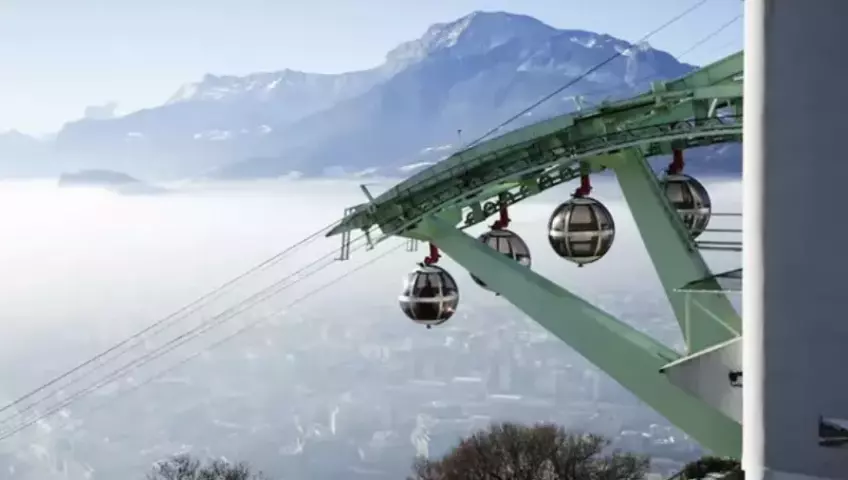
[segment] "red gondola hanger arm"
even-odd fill
[[[511,221],[508,214],[508,207],[506,203],[501,203],[499,211],[499,218],[492,224],[491,228],[495,230],[506,229],[509,225]]]
[[[590,179],[589,175],[585,174],[581,174],[580,179],[580,186],[576,189],[572,195],[578,198],[588,196],[591,192],[592,188]]]
[[[676,175],[681,174],[683,170],[685,165],[683,153],[683,150],[679,149],[673,149],[672,154],[672,160],[668,167],[667,166],[666,173],[669,175]]]
[[[431,265],[437,263],[441,256],[438,247],[431,243],[429,245],[429,254],[424,260],[424,265]]]

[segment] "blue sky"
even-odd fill
[[[11,129],[37,134],[58,130],[64,122],[81,117],[86,106],[116,101],[122,113],[163,103],[181,84],[199,79],[204,73],[239,74],[288,68],[316,72],[341,72],[379,65],[385,53],[402,41],[419,37],[431,23],[450,21],[476,10],[499,10],[528,14],[556,27],[587,29],[635,41],[697,0],[319,0],[1,0],[0,11],[0,132]],[[651,38],[649,44],[677,55],[743,10],[741,0],[711,0],[680,22]],[[737,22],[681,60],[693,63],[706,63],[740,49],[742,44],[742,21]]]

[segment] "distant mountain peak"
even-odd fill
[[[166,104],[172,104],[187,101],[220,100],[231,97],[234,92],[244,93],[249,92],[266,93],[273,90],[286,80],[293,81],[307,74],[287,69],[281,71],[257,73],[244,76],[205,74],[200,81],[186,84],[180,87],[175,94],[169,98]]]
[[[452,22],[435,24],[428,29],[422,39],[437,39],[446,46],[454,46],[463,41],[473,41],[475,37],[480,38],[505,40],[528,35],[535,36],[550,36],[556,34],[558,30],[530,16],[499,11],[494,12],[482,11],[475,11]]]
[[[190,102],[250,102],[267,103],[286,96],[300,96],[306,91],[329,89],[342,96],[356,94],[369,87],[379,79],[376,70],[344,73],[340,74],[311,73],[288,69],[276,71],[256,73],[243,76],[206,74],[200,81],[184,84],[167,100],[166,105]]]
[[[498,12],[476,11],[451,22],[434,24],[418,39],[403,43],[388,53],[386,57],[387,63],[406,65],[416,62],[436,53],[449,50],[453,55],[462,56],[482,54],[516,39],[532,41],[539,40],[555,35],[560,31],[530,16],[497,11]]]
[[[0,135],[7,136],[11,138],[22,138],[29,137],[28,135],[24,134],[18,130],[16,129],[11,129],[9,130],[0,132]]]
[[[0,143],[7,144],[16,144],[20,145],[31,144],[39,143],[39,139],[33,136],[25,134],[15,129],[12,129],[5,132],[0,132]]]
[[[458,129],[468,136],[488,130],[495,119],[506,118],[574,79],[582,80],[510,125],[515,128],[574,109],[574,96],[583,96],[588,105],[609,98],[620,98],[646,88],[651,81],[677,77],[692,70],[668,54],[606,34],[574,29],[557,29],[532,17],[504,12],[476,11],[450,22],[434,24],[387,54],[385,63],[370,69],[336,74],[317,74],[286,69],[242,75],[206,75],[180,88],[167,104],[119,118],[94,122],[85,120],[66,125],[52,146],[63,155],[71,155],[83,167],[115,168],[150,178],[189,176],[214,171],[217,178],[243,178],[284,175],[290,173],[323,174],[337,167],[346,172],[382,171],[405,165],[436,161],[449,152],[431,146],[453,144]],[[591,70],[604,61],[604,69]]]
[[[289,69],[251,74],[243,76],[206,74],[201,80],[183,85],[167,100],[166,105],[190,102],[255,102],[264,103],[290,95],[299,96],[304,89],[327,88],[341,93],[341,100],[360,93],[414,64],[443,55],[458,59],[484,55],[506,44],[518,44],[529,62],[520,69],[529,69],[536,65],[551,65],[558,63],[550,57],[553,50],[568,49],[569,42],[587,49],[614,49],[624,53],[634,47],[627,42],[607,35],[580,30],[560,30],[530,16],[499,11],[475,11],[453,21],[431,25],[419,38],[405,42],[387,53],[385,64],[372,69],[340,75],[308,73]]]

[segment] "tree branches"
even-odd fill
[[[494,425],[463,440],[440,460],[418,459],[413,466],[414,475],[409,480],[641,480],[649,470],[649,458],[642,456],[616,452],[604,454],[610,443],[602,437],[594,435],[569,434],[561,427],[551,424],[541,424],[526,426],[510,423],[503,423]]]
[[[152,472],[147,476],[147,480],[263,480],[263,475],[253,472],[245,463],[231,464],[222,460],[216,460],[204,466],[197,460],[187,455],[180,455],[154,465]]]

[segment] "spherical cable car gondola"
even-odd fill
[[[613,243],[615,236],[615,226],[613,218],[608,209],[600,202],[590,197],[586,196],[591,189],[587,177],[583,176],[581,180],[581,187],[574,192],[573,198],[558,206],[551,215],[548,224],[548,236],[551,247],[560,256],[581,266],[598,260],[608,253]]]
[[[705,231],[711,218],[711,201],[708,191],[698,180],[690,176],[682,174],[668,175],[661,182],[669,202],[676,211],[694,239]]]
[[[493,229],[481,235],[478,239],[496,251],[514,260],[520,264],[529,268],[532,262],[529,248],[523,239],[515,233],[507,229],[493,228]],[[489,290],[489,288],[484,282],[477,277],[471,274],[472,279],[480,286]]]
[[[711,212],[712,206],[709,194],[705,187],[697,179],[682,173],[684,164],[682,151],[675,149],[673,153],[673,159],[666,172],[668,174],[662,179],[661,185],[669,202],[678,214],[693,238],[697,237],[705,231],[711,218]]]
[[[439,257],[435,247],[431,247],[431,252],[435,252],[422,263],[405,277],[403,289],[399,297],[399,303],[404,314],[416,323],[426,325],[428,329],[435,325],[441,325],[451,318],[456,311],[459,301],[459,290],[454,278],[444,269],[434,264]]]
[[[529,248],[523,239],[517,234],[507,229],[510,222],[506,203],[502,203],[499,212],[499,218],[491,226],[489,231],[479,236],[478,240],[487,245],[496,251],[516,261],[520,264],[529,268],[532,262]],[[487,290],[491,290],[483,281],[474,275],[470,274],[473,281]],[[500,293],[495,292],[497,296]]]

